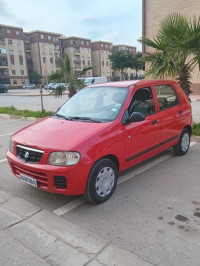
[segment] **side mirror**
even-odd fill
[[[139,122],[145,120],[145,115],[143,113],[139,112],[133,112],[130,117],[129,119],[129,123],[132,122]]]
[[[129,118],[128,111],[129,110],[126,110],[123,116],[122,120],[122,124],[124,125],[134,122],[139,122],[145,120],[145,115],[143,113],[139,112],[133,112]]]

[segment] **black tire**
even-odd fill
[[[173,146],[174,153],[178,156],[181,156],[186,154],[189,149],[190,145],[190,133],[188,129],[186,128],[184,128],[180,136],[179,141],[175,146]]]
[[[94,204],[100,204],[106,201],[110,198],[114,191],[116,187],[118,175],[118,171],[116,166],[114,162],[111,160],[106,158],[102,158],[93,165],[89,174],[85,192],[84,196],[85,196],[86,200]]]

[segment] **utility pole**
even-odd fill
[[[41,103],[41,111],[43,115],[45,113],[45,109],[43,107],[43,93],[42,86],[42,82],[41,80],[39,85],[40,87]]]

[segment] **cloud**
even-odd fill
[[[142,10],[141,0],[92,0],[88,1],[76,0],[59,0],[55,1],[51,0],[33,0],[21,0],[20,2],[16,0],[0,0],[0,24],[4,24],[23,27],[25,32],[36,30],[40,30],[59,33],[68,36],[75,36],[92,39],[92,41],[97,40],[107,41],[116,44],[124,44],[136,46],[140,49],[140,44],[136,41],[142,35],[141,31],[141,16]]]

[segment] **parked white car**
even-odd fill
[[[51,89],[53,89],[53,90],[59,87],[59,86],[63,86],[66,90],[68,87],[69,86],[65,83],[57,83],[53,85],[52,84]]]
[[[45,85],[44,89],[48,90],[51,89],[52,89],[52,87],[56,84],[54,83],[50,83],[46,85]]]
[[[23,86],[24,89],[33,88],[35,87],[35,84],[27,84]]]
[[[107,77],[103,76],[99,77],[91,77],[85,78],[84,83],[86,86],[98,84],[105,83],[107,82]]]

